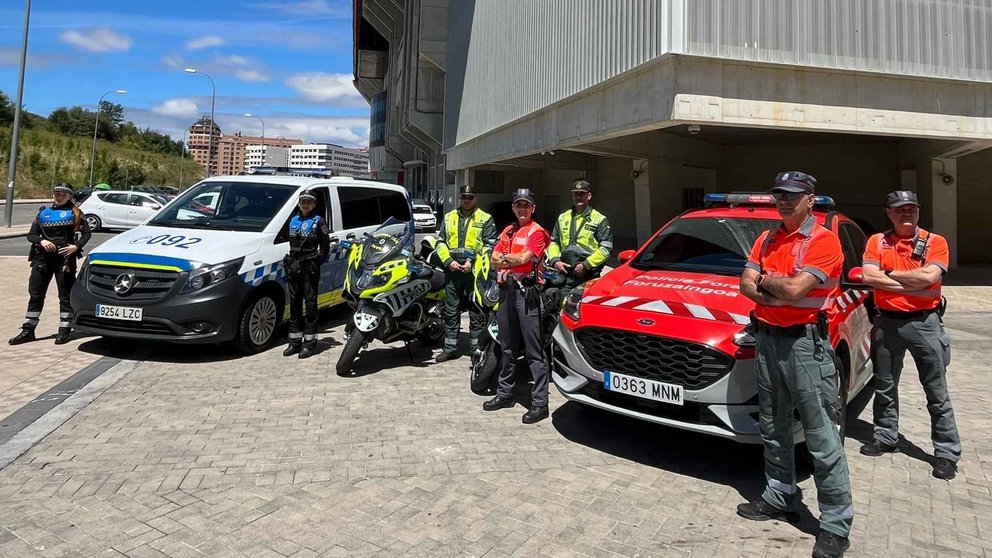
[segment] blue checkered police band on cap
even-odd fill
[[[52,192],[55,193],[63,193],[72,194],[73,192],[71,187],[65,183],[59,183],[53,187]]]
[[[306,190],[299,194],[299,200],[302,201],[307,200],[316,202],[316,196],[312,191]]]

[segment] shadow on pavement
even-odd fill
[[[374,374],[378,372],[403,366],[409,366],[417,368],[424,368],[435,365],[433,348],[416,341],[411,341],[407,348],[403,342],[398,341],[361,351],[356,358],[349,374],[342,377],[349,378],[357,378]]]

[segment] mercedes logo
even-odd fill
[[[131,273],[122,273],[115,278],[114,289],[118,295],[127,295],[133,287],[135,283],[135,276]]]

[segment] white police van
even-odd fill
[[[412,220],[411,200],[402,186],[341,177],[323,178],[248,175],[209,178],[188,189],[142,225],[114,237],[89,253],[71,295],[75,315],[73,326],[78,331],[106,336],[188,343],[232,342],[239,350],[250,353],[265,349],[273,340],[275,327],[288,316],[288,291],[282,260],[288,252],[288,223],[297,205],[299,192],[309,189],[317,194],[317,212],[328,221],[332,239],[344,240],[363,236],[391,217],[404,221]],[[346,249],[333,247],[329,260],[322,265],[318,305],[324,308],[341,302],[346,264]]]

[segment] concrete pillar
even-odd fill
[[[950,267],[957,267],[958,259],[957,180],[957,159],[951,159],[935,158],[932,165],[933,171],[931,175],[932,184],[931,219],[933,231],[944,236],[948,243],[950,255]]]
[[[655,229],[652,222],[651,200],[648,159],[632,159],[632,172],[638,174],[634,179],[634,197],[636,224],[636,233],[638,246],[642,245],[653,233]]]

